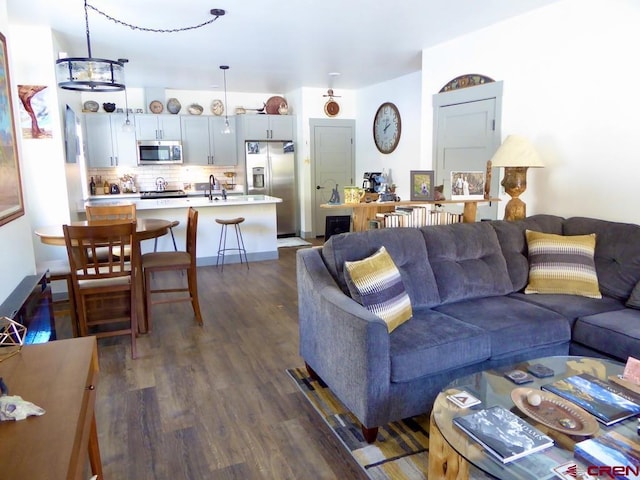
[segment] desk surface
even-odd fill
[[[29,417],[25,420],[0,422],[0,477],[8,479],[49,479],[81,478],[87,457],[89,428],[94,412],[95,390],[89,387],[97,383],[98,360],[95,337],[84,337],[24,346],[21,352],[0,362],[0,375],[8,387],[10,395],[17,395],[45,409],[46,413],[38,417]]]

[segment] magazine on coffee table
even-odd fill
[[[500,406],[496,406],[477,411],[468,415],[454,418],[453,422],[472,438],[479,443],[491,454],[498,458],[503,464],[549,447],[553,445],[553,440],[504,407]]]
[[[622,393],[599,379],[588,374],[579,374],[541,386],[541,390],[547,390],[578,405],[593,415],[602,423],[608,426],[633,416],[640,414],[640,404],[629,396]]]
[[[633,438],[623,436],[622,434],[613,431],[604,435],[582,441],[575,445],[574,456],[587,465],[606,466],[619,466],[630,467],[625,469],[625,473],[620,472],[620,475],[615,478],[634,479],[638,478],[637,472],[640,472],[640,443]]]

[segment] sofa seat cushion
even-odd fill
[[[495,230],[486,222],[470,223],[423,227],[419,229],[424,235],[430,263],[437,283],[441,303],[449,303],[467,299],[503,295],[513,292],[513,287]]]
[[[640,311],[633,309],[623,309],[578,318],[573,329],[573,341],[624,361],[630,356],[637,356],[640,351]]]
[[[477,363],[488,359],[490,355],[490,342],[489,335],[478,327],[462,322],[442,313],[422,308],[424,309],[414,309],[413,318],[399,326],[390,336],[391,382],[405,382],[417,378],[442,372]]]
[[[576,319],[583,316],[593,315],[599,313],[625,309],[624,302],[604,295],[602,299],[596,299],[575,295],[566,295],[544,294],[528,295],[521,293],[514,293],[509,296],[519,300],[534,304],[558,313],[567,319],[572,327]]]
[[[566,343],[571,340],[571,335],[569,323],[562,315],[536,305],[518,300],[509,296],[488,297],[443,305],[435,308],[439,312],[445,313],[464,322],[481,328],[489,334],[491,339],[491,359],[495,359],[531,349],[539,348],[543,346]]]

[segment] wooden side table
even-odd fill
[[[98,369],[96,337],[91,336],[50,342],[36,345],[27,345],[17,354],[0,362],[0,374],[8,388],[10,395],[17,395],[45,409],[46,413],[38,417],[29,417],[25,420],[0,422],[0,462],[3,479],[86,479],[85,470],[88,452],[92,473],[102,479],[102,469],[94,411]]]

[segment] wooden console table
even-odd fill
[[[421,201],[378,202],[346,204],[322,204],[320,208],[337,209],[352,209],[353,232],[368,230],[368,221],[376,218],[376,214],[394,211],[396,206],[425,205],[456,205],[464,204],[463,213],[463,222],[468,223],[476,222],[477,208],[477,204],[487,203],[500,200],[497,198],[491,198],[487,199],[457,200]]]
[[[102,469],[94,410],[98,369],[97,348],[95,336],[54,341],[36,345],[25,345],[19,353],[0,362],[0,374],[9,390],[9,395],[17,395],[45,409],[46,413],[38,417],[29,417],[25,420],[0,422],[0,467],[2,479],[49,479],[86,480],[85,470],[88,452],[92,473],[102,480]]]

